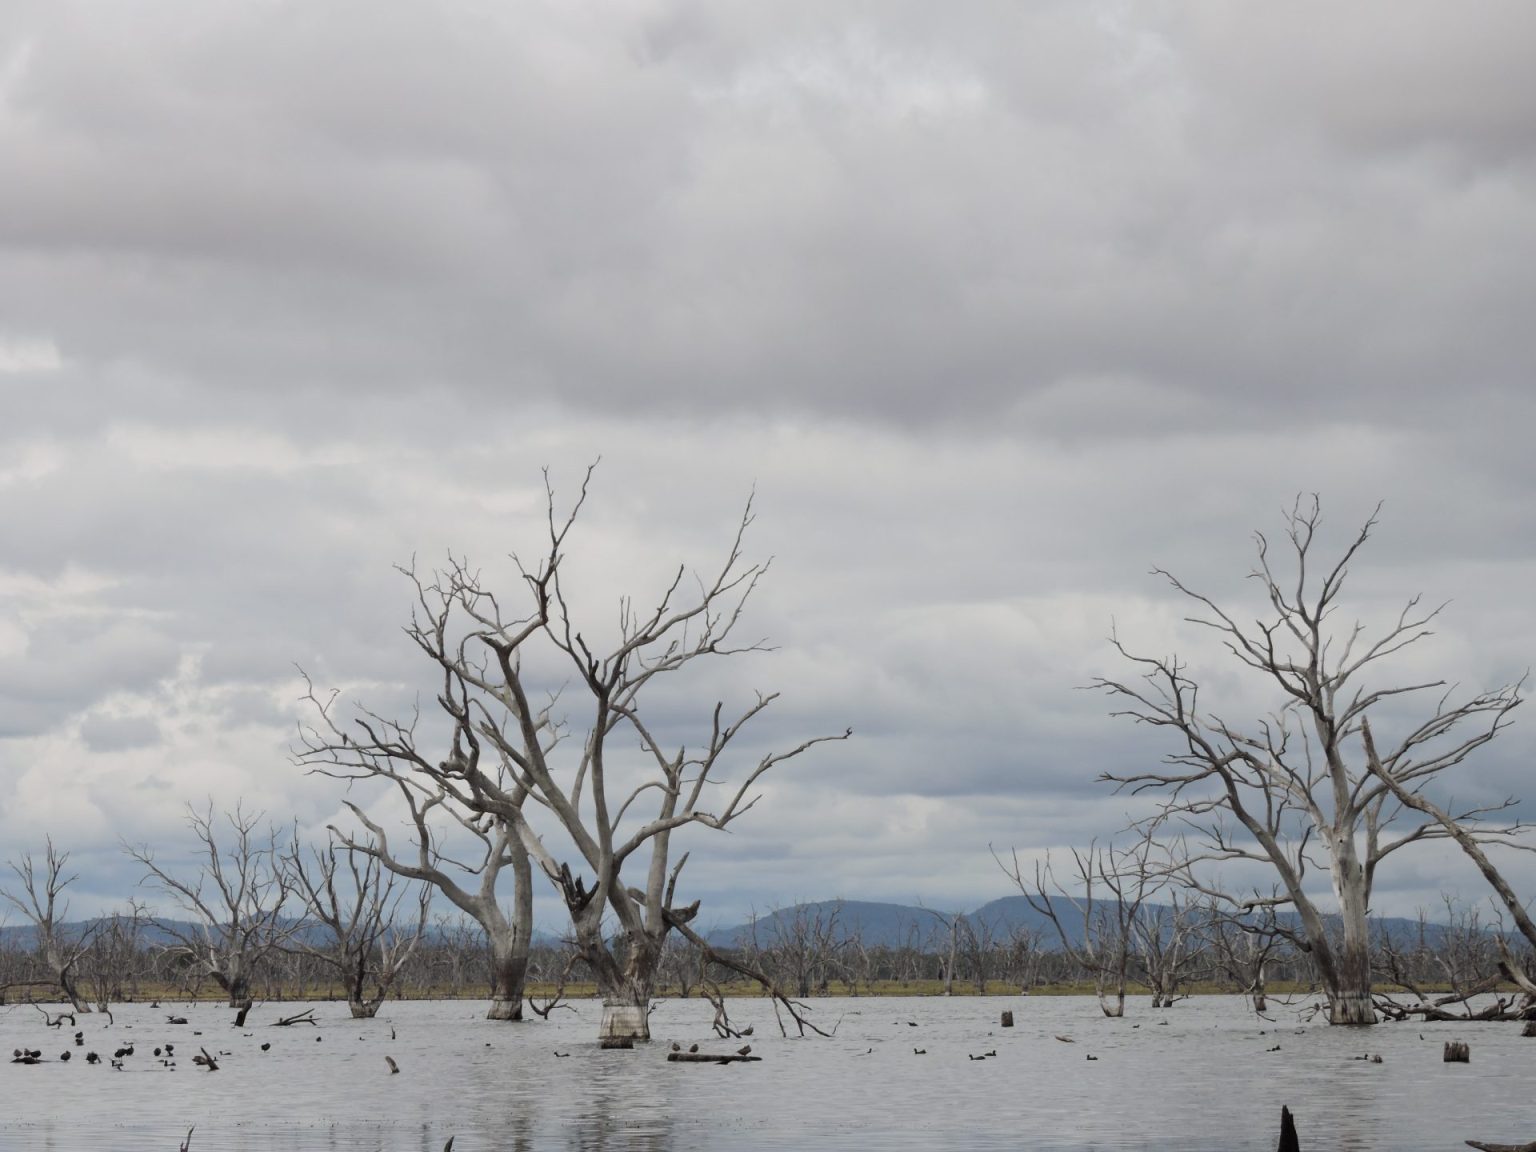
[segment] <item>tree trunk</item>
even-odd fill
[[[594,966],[604,1007],[599,1032],[600,1043],[650,1041],[649,1011],[661,954],[659,944],[647,935],[641,934],[627,939],[627,953],[622,971],[608,949],[603,945],[600,962]]]
[[[1339,900],[1342,925],[1342,942],[1332,968],[1332,978],[1327,984],[1330,1023],[1335,1025],[1358,1026],[1375,1025],[1377,1018],[1371,998],[1372,983],[1367,902],[1363,872],[1354,857],[1352,841],[1347,852],[1336,848],[1335,887]]]
[[[518,949],[510,933],[507,938],[492,938],[492,996],[486,1019],[517,1022],[523,1020],[523,1003],[528,964],[527,949]]]

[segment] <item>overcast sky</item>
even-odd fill
[[[80,866],[76,910],[113,906],[135,891],[119,841],[185,851],[184,804],[247,805],[313,832],[339,816],[341,789],[290,764],[301,667],[348,698],[395,707],[435,687],[401,632],[411,591],[392,565],[461,553],[490,570],[537,546],[544,466],[563,496],[602,458],[570,552],[592,617],[610,622],[621,593],[651,599],[670,565],[716,562],[754,489],[749,555],[774,561],[747,625],[777,648],[722,671],[719,692],[781,691],[756,735],[767,746],[853,726],[854,740],[818,749],[765,780],[764,800],[729,836],[693,831],[691,882],[712,924],[777,904],[838,896],[968,907],[1009,892],[987,845],[1035,853],[1114,834],[1130,809],[1094,777],[1152,763],[1167,749],[1079,686],[1122,669],[1106,640],[1112,626],[1137,650],[1200,652],[1155,564],[1253,614],[1252,530],[1276,531],[1297,493],[1321,494],[1332,551],[1385,501],[1342,612],[1379,625],[1412,593],[1449,602],[1437,633],[1391,674],[1430,672],[1474,691],[1520,677],[1536,656],[1536,323],[1536,7],[1521,0],[1029,2],[334,0],[0,0],[0,855],[11,859],[52,835]],[[1450,855],[1394,855],[1378,877],[1377,910],[1403,914],[1479,882]],[[1525,717],[1455,780],[1462,798],[1530,791],[1536,726]],[[1198,660],[1211,702],[1252,710],[1271,702],[1218,659]]]

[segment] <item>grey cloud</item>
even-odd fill
[[[157,722],[150,716],[116,717],[105,715],[94,715],[86,718],[81,725],[81,737],[89,750],[107,752],[149,747],[160,743],[162,736]]]
[[[17,789],[7,829],[58,810],[38,781],[60,762],[92,774],[94,826],[174,840],[183,792],[259,791],[269,809],[321,817],[340,792],[288,765],[299,664],[326,690],[400,716],[436,689],[402,634],[411,588],[390,565],[466,553],[503,590],[517,587],[506,552],[538,543],[545,463],[565,499],[586,464],[603,457],[569,571],[598,630],[623,592],[650,596],[677,564],[712,565],[755,486],[750,555],[776,558],[746,625],[777,647],[656,698],[664,731],[690,739],[704,699],[784,692],[741,746],[744,756],[852,725],[856,739],[784,766],[734,837],[700,837],[691,882],[721,908],[825,894],[947,901],[1000,881],[984,845],[1078,843],[1123,824],[1126,809],[1093,776],[1164,751],[1075,687],[1115,668],[1109,628],[1150,650],[1193,644],[1156,564],[1244,610],[1252,541],[1298,493],[1322,492],[1336,541],[1385,498],[1382,528],[1355,571],[1348,608],[1376,620],[1414,592],[1454,600],[1425,666],[1469,686],[1515,677],[1529,664],[1536,530],[1529,446],[1533,225],[1523,6],[1290,6],[1236,17],[1219,5],[661,3],[620,11],[512,4],[480,17],[421,4],[22,3],[0,33],[0,347],[59,350],[0,359],[0,776]],[[1519,725],[1467,773],[1466,796],[1517,793],[1530,739]],[[153,716],[163,739],[146,765],[131,731],[100,726],[120,714]],[[1212,689],[1248,708],[1259,696],[1216,661]]]

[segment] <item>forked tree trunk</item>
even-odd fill
[[[1123,976],[1115,981],[1115,994],[1112,1002],[1108,994],[1109,980],[1102,974],[1097,982],[1096,988],[1100,1009],[1107,1018],[1120,1018],[1124,1016],[1126,992],[1126,983]]]

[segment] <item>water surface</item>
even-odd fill
[[[1523,1039],[1518,1024],[1387,1024],[1364,1030],[1332,1029],[1287,1007],[1258,1020],[1238,997],[1203,997],[1157,1012],[1134,1000],[1121,1020],[1108,1020],[1085,997],[814,999],[814,1016],[835,1038],[781,1038],[770,1003],[756,997],[729,1001],[733,1024],[755,1030],[749,1041],[762,1062],[727,1066],[667,1063],[671,1041],[725,1053],[742,1044],[713,1038],[710,1006],[698,1000],[663,1000],[652,1015],[653,1043],[630,1052],[602,1050],[594,1043],[599,1006],[590,1001],[525,1024],[488,1023],[475,1001],[389,1004],[375,1021],[353,1021],[342,1003],[313,1004],[319,1026],[271,1027],[272,1021],[308,1005],[260,1004],[237,1031],[229,1009],[208,1004],[118,1007],[111,1027],[101,1015],[79,1017],[87,1046],[75,1048],[68,1028],[52,1031],[30,1005],[0,1008],[0,1049],[41,1048],[49,1063],[0,1066],[0,1150],[174,1149],[193,1125],[192,1152],[307,1150],[440,1150],[450,1135],[456,1152],[496,1149],[846,1149],[1178,1149],[1271,1152],[1282,1103],[1294,1110],[1306,1152],[1459,1148],[1467,1137],[1514,1143],[1536,1139],[1536,1109],[1528,1104],[1536,1065],[1536,1039]],[[1470,1041],[1470,1065],[1443,1064],[1441,1046],[1452,1037]],[[200,1045],[219,1056],[220,1071],[208,1073],[191,1062]],[[113,1050],[133,1043],[120,1071],[106,1063]],[[176,1048],[173,1068],[151,1053],[168,1041]],[[1017,1027],[999,1027],[1002,1011],[1013,1011]],[[89,1049],[105,1058],[97,1067],[83,1063]],[[189,1017],[187,1026],[165,1023],[171,1012]]]

